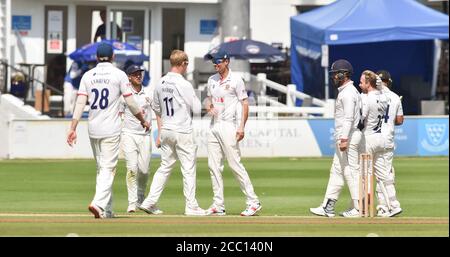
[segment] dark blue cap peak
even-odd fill
[[[206,57],[211,60],[216,61],[214,60],[224,59],[228,59],[230,58],[227,52],[220,50],[216,51],[212,50]]]
[[[126,70],[126,74],[129,75],[130,75],[138,71],[144,71],[144,70],[141,66],[137,65],[133,65],[129,66]]]

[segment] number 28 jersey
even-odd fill
[[[125,97],[132,95],[130,83],[126,74],[121,70],[115,67],[110,62],[98,63],[97,66],[84,74],[81,80],[78,95],[87,95],[89,104],[88,128],[89,136],[92,138],[104,138],[119,135],[121,131],[121,120],[119,116],[120,100],[121,94]]]
[[[181,133],[192,133],[192,117],[191,112],[197,113],[201,111],[201,105],[200,101],[197,97],[191,83],[184,79],[184,77],[180,74],[172,72],[168,72],[155,87],[152,109],[161,117],[162,124],[161,128]]]

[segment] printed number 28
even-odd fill
[[[170,98],[166,97],[162,100],[166,103],[165,104],[167,116],[172,116],[174,115],[173,102],[173,98]]]
[[[91,109],[98,109],[96,108],[100,107],[100,109],[104,109],[108,107],[108,102],[109,90],[106,88],[102,89],[99,93],[98,89],[94,88],[90,91],[94,94],[94,99],[91,106]],[[97,104],[97,100],[99,100],[98,103],[98,107]],[[100,100],[99,98],[100,96]]]

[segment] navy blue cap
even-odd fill
[[[206,57],[211,60],[215,63],[216,63],[216,60],[228,59],[230,58],[228,54],[228,53],[223,50],[214,51],[214,50],[210,52],[212,53],[207,54],[207,56]]]
[[[142,69],[141,66],[137,65],[132,65],[130,66],[126,69],[126,74],[129,75],[130,75],[138,71],[144,71],[143,67]]]
[[[331,67],[331,71],[329,72],[335,72],[342,71],[346,72],[353,73],[353,68],[352,66],[347,60],[343,59],[339,59],[333,63]]]
[[[107,57],[112,57],[113,55],[113,49],[111,45],[110,44],[102,43],[97,47],[97,51],[96,54],[98,58]]]

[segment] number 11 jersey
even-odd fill
[[[192,112],[196,113],[200,112],[201,104],[195,93],[191,83],[184,79],[184,77],[180,74],[172,72],[168,72],[155,87],[154,96],[152,107],[156,114],[160,116],[162,121],[162,129],[165,129],[181,133],[192,133]]]

